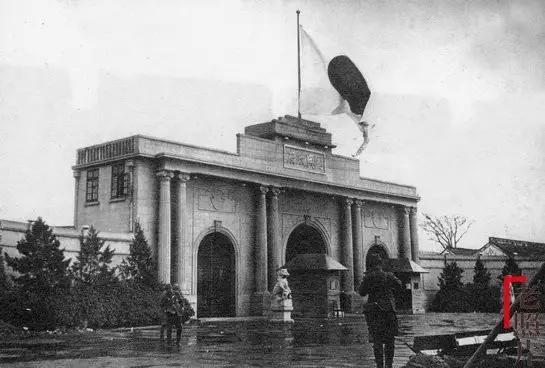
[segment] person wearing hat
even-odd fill
[[[376,255],[369,255],[369,269],[362,281],[358,291],[360,295],[364,296],[369,295],[364,311],[369,331],[371,343],[373,341],[373,349],[377,368],[392,368],[395,348],[394,339],[398,332],[398,325],[395,306],[394,291],[402,289],[402,285],[401,281],[391,273],[382,271],[382,259]]]
[[[177,313],[175,303],[175,299],[172,287],[170,284],[166,284],[160,300],[161,315],[160,339],[163,343],[164,339],[165,328],[167,332],[167,342],[170,343],[171,341],[172,329],[172,325],[175,319],[174,317]]]

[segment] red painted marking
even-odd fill
[[[510,328],[510,309],[511,303],[510,305],[511,300],[510,285],[513,283],[522,283],[527,282],[527,276],[523,275],[505,275],[503,278],[503,325],[504,329]]]

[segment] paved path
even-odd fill
[[[48,338],[11,341],[0,341],[0,367],[126,367],[141,368],[164,367],[354,367],[374,367],[371,346],[368,342],[367,329],[361,316],[332,320],[299,320],[291,326],[269,324],[260,320],[227,322],[211,321],[201,325],[191,325],[184,328],[181,347],[170,347],[159,344],[157,328],[130,331],[110,330],[89,333],[64,335]],[[413,336],[491,328],[498,319],[499,315],[487,314],[429,314],[415,316],[400,315],[400,327],[401,335],[396,341],[396,352],[395,367],[404,366],[412,352],[404,343],[412,343]]]

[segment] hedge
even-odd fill
[[[100,287],[82,286],[66,290],[61,290],[40,294],[35,294],[13,290],[6,294],[0,301],[0,319],[20,327],[25,326],[32,330],[52,330],[62,327],[77,328],[75,327],[106,328],[150,325],[159,323],[160,317],[160,290],[155,290],[126,283],[115,283],[117,284]]]

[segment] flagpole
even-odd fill
[[[300,55],[300,31],[299,16],[301,12],[302,11],[298,10],[296,11],[297,17],[297,62],[298,84],[298,118],[300,121],[301,117],[301,76]]]

